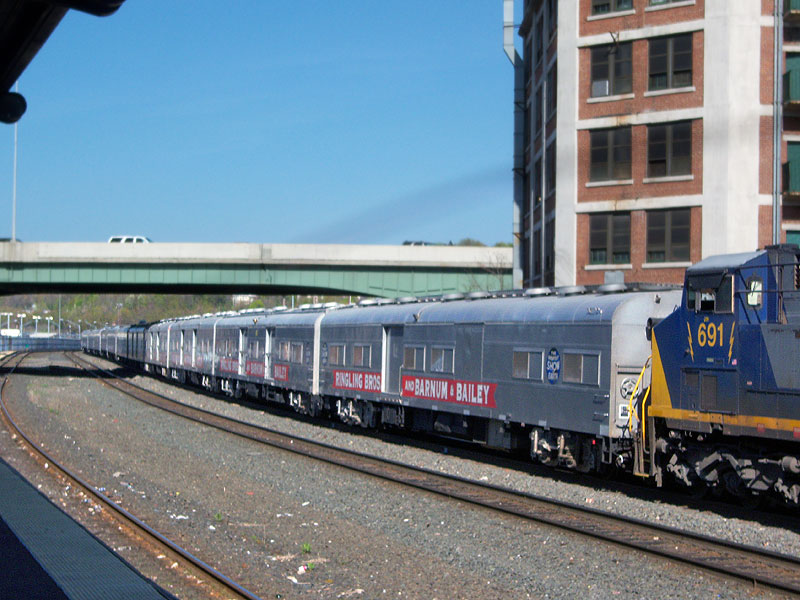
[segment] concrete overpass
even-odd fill
[[[0,242],[0,295],[27,293],[169,293],[344,294],[392,297],[411,296],[511,288],[512,249],[450,246],[394,246],[220,243],[216,244],[183,243],[115,244],[101,243]]]

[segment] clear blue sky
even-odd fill
[[[382,243],[396,244],[408,240],[449,241],[471,236],[488,244],[511,240],[512,198],[513,70],[502,50],[502,3],[498,0],[307,0],[302,2],[257,0],[127,0],[117,13],[104,19],[70,11],[19,80],[19,90],[28,99],[28,111],[19,123],[17,236],[24,241],[104,241],[113,234],[147,235],[155,241]],[[13,125],[0,127],[0,237],[11,235]]]

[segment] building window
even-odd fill
[[[590,218],[590,264],[630,264],[630,212],[620,213],[592,214]]]
[[[633,0],[592,0],[592,15],[598,15],[621,11],[625,10],[629,10],[633,8]]]
[[[648,126],[648,177],[659,177],[683,175],[691,174],[691,122],[682,122]]]
[[[360,367],[371,367],[371,346],[367,345],[355,345],[353,348],[353,365]]]
[[[632,43],[623,43],[621,44],[613,44],[595,47],[591,51],[591,97],[600,97],[624,94],[632,92]]]
[[[524,76],[524,80],[526,89],[526,93],[530,93],[529,88],[533,72],[532,63],[533,56],[532,53],[532,42],[530,37],[526,40],[525,49]]]
[[[686,262],[690,260],[690,208],[680,209],[651,211],[647,211],[647,262],[651,263],[666,262]]]
[[[649,90],[659,90],[692,86],[692,33],[669,37],[656,38],[649,40]]]
[[[557,174],[556,163],[556,145],[553,141],[548,147],[546,151],[546,180],[545,178],[546,186],[546,195],[549,196],[555,193],[556,189]]]
[[[557,0],[548,0],[547,4],[548,6],[548,19],[549,31],[552,36],[557,26]]]
[[[336,366],[340,366],[345,364],[344,360],[345,354],[344,349],[344,345],[341,344],[329,345],[328,356],[328,361],[330,365]]]
[[[435,347],[431,349],[431,372],[448,373],[453,373],[453,348],[437,348]]]
[[[424,347],[418,346],[406,346],[404,349],[404,357],[403,368],[410,370],[424,370]]]
[[[538,206],[542,199],[542,164],[541,159],[536,160],[534,168],[534,186],[533,190],[534,198],[534,207]]]
[[[596,130],[591,132],[591,156],[590,181],[619,180],[626,180],[631,178],[631,127]]]
[[[535,132],[540,132],[542,127],[543,96],[543,89],[541,85],[537,91],[535,95],[535,106],[533,109],[535,113],[534,117],[535,127]]]
[[[557,64],[554,63],[547,76],[547,101],[546,112],[548,121],[556,111],[557,101]]]
[[[544,51],[543,30],[543,16],[540,16],[536,23],[536,52],[533,63],[537,64],[543,57]]]

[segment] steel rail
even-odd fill
[[[76,363],[81,362],[105,373],[113,379],[97,377],[104,383],[133,398],[172,413],[245,438],[394,482],[453,498],[486,508],[564,529],[651,554],[782,591],[800,595],[800,558],[709,536],[523,492],[500,486],[472,480],[373,456],[296,436],[221,415],[208,410],[191,406],[128,382],[84,358],[70,354]]]
[[[39,455],[47,461],[67,478],[85,491],[103,505],[113,510],[123,521],[145,537],[170,550],[179,557],[185,560],[215,581],[227,591],[248,600],[261,600],[259,597],[220,572],[156,530],[109,498],[67,467],[38,445],[25,433],[12,417],[5,402],[5,386],[9,377],[24,360],[27,355],[26,353],[0,382],[0,410],[9,427],[21,437],[35,453]]]

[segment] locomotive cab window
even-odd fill
[[[746,301],[748,306],[756,308],[760,308],[762,304],[763,288],[763,280],[759,277],[753,276],[747,280],[746,284],[747,288]]]
[[[719,284],[715,287],[695,287],[693,282],[689,280],[689,286],[687,290],[687,308],[696,312],[712,312],[718,314],[729,314],[733,313],[733,275],[725,275],[719,280]]]

